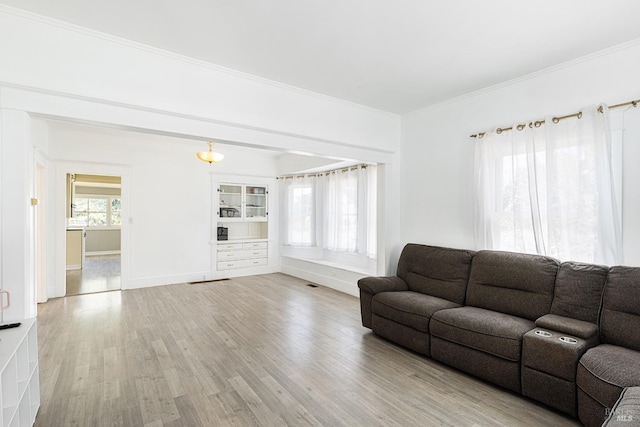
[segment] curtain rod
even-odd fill
[[[640,99],[613,105],[607,108],[612,109],[631,105],[635,108],[640,103]],[[563,116],[553,117],[552,120],[555,123],[568,118],[576,117],[580,119],[582,116],[581,110],[580,112]],[[543,120],[539,120],[528,123],[529,127],[539,127],[546,122]],[[503,128],[496,128],[496,133],[500,134],[505,131],[513,130],[513,126],[509,127]],[[479,132],[479,133],[470,135],[471,138],[482,138],[485,134],[485,132]],[[516,129],[520,131],[524,129],[528,125],[526,124],[517,124]],[[597,110],[601,113],[604,113],[603,106],[599,106]]]
[[[277,180],[282,179],[287,179],[300,178],[311,177],[315,176],[316,177],[327,176],[331,174],[335,174],[336,172],[340,172],[345,173],[349,171],[354,171],[360,169],[366,169],[368,164],[361,164],[349,167],[337,169],[322,172],[300,175],[287,175],[276,177]]]

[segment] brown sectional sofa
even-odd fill
[[[541,402],[580,419],[586,426],[598,426],[603,423],[626,388],[640,386],[640,268],[602,266],[572,262],[561,263],[551,257],[496,251],[474,251],[413,244],[404,247],[398,264],[397,275],[392,277],[367,277],[359,281],[362,323],[379,335],[422,354],[493,383]],[[624,406],[627,415],[640,421],[637,392]]]

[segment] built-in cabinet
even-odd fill
[[[215,251],[216,255],[215,267],[218,272],[226,272],[230,270],[244,270],[248,274],[255,274],[255,272],[264,272],[269,263],[269,220],[268,216],[269,194],[269,185],[244,183],[223,182],[217,185],[217,199],[218,203],[217,216],[217,239]]]
[[[7,427],[24,427],[33,425],[40,405],[40,396],[38,358],[37,329],[36,319],[25,319],[18,328],[0,330],[0,415],[1,425]]]
[[[66,235],[66,270],[75,270],[82,269],[85,259],[85,239],[86,233],[83,228],[67,228]]]
[[[267,241],[245,241],[241,242],[218,242],[217,251],[217,267],[218,271],[266,266],[268,263],[268,246]]]
[[[234,184],[225,184],[219,184],[218,192],[219,196],[219,209],[218,214],[221,220],[228,221],[266,221],[268,213],[267,209],[268,187],[256,185]]]

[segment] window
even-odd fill
[[[280,178],[283,197],[283,213],[282,218],[283,242],[285,246],[298,247],[314,247],[323,252],[325,258],[329,255],[352,254],[368,259],[375,259],[377,247],[376,200],[376,178],[377,170],[375,165],[366,165],[312,175]]]
[[[110,201],[110,224],[114,226],[121,226],[121,198],[112,198]]]
[[[121,225],[121,199],[117,197],[86,196],[88,197],[76,197],[74,200],[74,217],[80,219],[84,219],[86,223],[89,227],[109,227]]]
[[[608,124],[608,114],[599,113],[595,107],[583,110],[580,118],[574,117],[556,122],[549,118],[542,127],[516,126],[509,132],[491,132],[476,141],[476,238],[479,249],[494,249],[548,255],[559,259],[612,265],[620,262],[622,255],[619,210],[614,182],[615,169],[611,160],[611,137]]]
[[[293,178],[287,187],[287,191],[285,199],[286,215],[288,219],[284,242],[285,245],[298,246],[315,246],[316,242],[315,235],[315,191],[314,186],[310,180],[305,178]]]
[[[359,175],[356,171],[346,170],[333,171],[325,176],[325,188],[324,201],[325,213],[324,238],[325,249],[332,251],[357,253],[358,249],[358,221],[359,217],[358,194]]]

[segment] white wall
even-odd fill
[[[396,244],[396,253],[404,243],[412,242],[475,249],[473,222],[473,167],[474,145],[469,135],[484,130],[542,118],[549,114],[562,115],[578,111],[583,106],[605,102],[611,105],[640,98],[640,80],[637,73],[640,68],[640,40],[514,81],[478,92],[403,116],[403,133],[401,149],[401,201],[400,242]],[[623,212],[626,264],[640,266],[640,241],[637,237],[640,221],[640,170],[637,166],[638,156],[624,156],[624,202]],[[638,154],[640,140],[626,141],[626,153]]]
[[[334,165],[339,161],[336,160],[322,157],[291,154],[283,154],[278,159],[278,175],[286,175],[304,172],[310,169],[321,168],[332,169]]]
[[[276,176],[275,156],[254,150],[227,148],[224,162],[211,165],[199,161],[194,154],[207,148],[204,143],[159,136],[81,126],[50,124],[49,156],[58,166],[58,175],[63,176],[77,168],[87,172],[96,164],[126,168],[127,176],[123,181],[123,239],[129,238],[127,243],[123,242],[123,265],[128,264],[128,272],[123,268],[123,288],[129,288],[201,280],[205,277],[211,278],[211,266],[212,216],[212,175],[232,173],[248,176]],[[59,201],[65,197],[64,185],[60,185],[53,196]],[[57,219],[64,217],[64,203],[58,203]],[[64,222],[57,221],[57,228],[64,228]],[[57,247],[62,243],[58,236]],[[61,280],[58,276],[58,289]]]
[[[35,212],[30,203],[34,187],[34,151],[30,143],[29,116],[23,112],[0,109],[0,248],[0,288],[11,293],[11,306],[2,312],[4,322],[35,316],[36,309],[35,286],[35,269],[34,224]],[[10,144],[1,143],[10,140]]]

